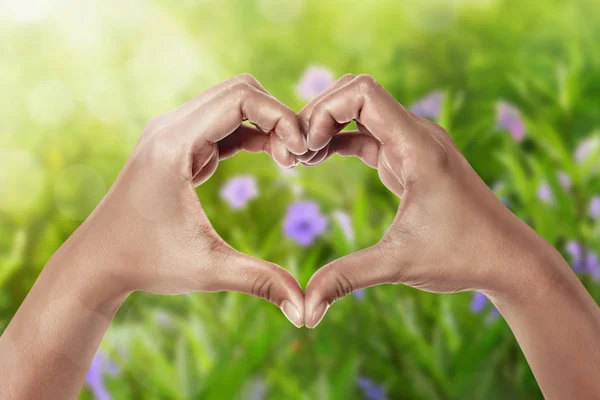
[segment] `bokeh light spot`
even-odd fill
[[[303,14],[304,8],[304,4],[303,0],[288,0],[284,1],[280,0],[259,0],[258,5],[260,11],[265,18],[273,22],[285,23],[289,23],[293,22]]]
[[[20,23],[33,23],[43,21],[49,14],[52,7],[52,0],[2,0],[0,3],[0,19],[6,19]]]
[[[28,151],[20,149],[7,149],[5,150],[0,150],[0,209],[10,213],[24,213],[30,210],[37,202],[43,190],[45,178],[44,171],[35,156]]]
[[[453,1],[432,0],[427,2],[415,1],[409,2],[406,11],[409,22],[416,28],[425,32],[443,32],[448,30],[453,25],[457,18],[458,11],[457,2]]]
[[[124,93],[120,84],[117,73],[112,73],[104,71],[91,78],[89,84],[87,93],[85,94],[87,107],[97,119],[104,123],[111,124],[122,122],[125,117],[132,111],[128,109]]]
[[[31,118],[37,123],[41,125],[52,126],[56,126],[65,120],[72,112],[74,105],[74,101],[70,89],[60,82],[56,81],[48,81],[39,85],[33,89],[29,97],[29,110]]]

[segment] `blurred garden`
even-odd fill
[[[597,0],[330,0],[89,0],[0,0],[0,333],[4,330],[49,258],[107,193],[150,117],[174,108],[213,85],[242,72],[252,73],[272,94],[296,110],[346,72],[371,74],[404,105],[444,126],[469,161],[507,206],[562,252],[596,300],[600,301],[600,96],[600,17]],[[260,299],[235,293],[204,293],[170,297],[135,292],[116,315],[88,374],[81,399],[240,399],[351,400],[416,399],[542,399],[542,395],[508,326],[481,294],[436,295],[401,286],[384,286],[358,291],[334,304],[316,330],[294,328],[276,307]],[[285,266],[305,285],[315,270],[329,261],[377,242],[392,221],[400,201],[382,185],[376,172],[355,159],[334,156],[316,168],[281,169],[265,154],[240,154],[221,163],[215,175],[196,191],[218,234],[238,250]],[[294,225],[311,222],[310,232],[298,233]]]

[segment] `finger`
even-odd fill
[[[396,270],[403,267],[392,261],[391,256],[384,251],[381,243],[336,260],[321,268],[312,276],[305,290],[305,313],[304,318],[307,328],[314,328],[322,319],[329,306],[335,301],[356,290],[380,284],[396,283]]]
[[[303,161],[303,165],[308,166],[315,166],[319,164],[326,159],[331,155],[329,151],[329,143],[328,145],[321,149],[311,153],[313,153],[312,157],[309,157],[304,163]]]
[[[270,155],[270,146],[266,146],[269,141],[269,137],[259,130],[249,126],[241,125],[231,134],[218,142],[220,160],[231,157],[241,151],[245,151],[253,153],[266,152]]]
[[[304,326],[304,296],[300,285],[290,272],[276,265],[244,254],[233,250],[233,253],[226,258],[220,274],[219,290],[234,291],[251,295],[262,298],[278,306],[284,314],[296,327]]]
[[[288,151],[286,146],[281,138],[275,135],[270,135],[269,140],[270,144],[269,148],[270,148],[272,158],[275,160],[277,164],[283,168],[289,168],[295,165],[296,160],[296,156],[292,154]]]
[[[245,125],[241,125],[238,129],[228,136],[218,142],[219,150],[219,160],[229,158],[243,150],[254,153],[263,152],[268,154],[281,166],[285,168],[289,168],[295,165],[296,159],[287,149],[284,143],[278,136],[274,135],[267,136],[258,129]]]
[[[310,101],[308,104],[306,104],[298,114],[301,122],[304,128],[308,128],[308,124],[310,119],[310,116],[315,105],[328,94],[332,91],[340,87],[353,80],[357,76],[353,74],[346,74],[341,77],[328,88]]]
[[[253,86],[266,94],[271,95],[262,85],[258,80],[248,73],[244,73],[236,76],[230,79],[220,83],[210,88],[178,107],[155,118],[153,129],[159,129],[180,119],[188,115],[195,110],[208,103],[220,93],[227,88],[239,83],[245,83]]]
[[[212,101],[181,120],[180,126],[196,138],[196,140],[211,143],[216,143],[236,130],[244,120],[248,120],[262,131],[276,134],[284,143],[289,150],[295,154],[303,154],[306,150],[306,145],[304,137],[300,131],[297,115],[290,109],[271,96],[246,83],[236,83],[217,95]]]
[[[330,92],[315,105],[312,111],[309,124],[308,139],[308,146],[310,150],[318,150],[326,146],[333,136],[340,131],[341,127],[353,120],[363,125],[383,144],[395,144],[400,148],[403,154],[410,154],[416,152],[425,152],[434,142],[432,136],[421,134],[421,125],[416,123],[405,108],[398,103],[384,88],[371,77],[367,75],[361,75],[337,89]]]
[[[355,78],[355,74],[346,74],[341,77],[335,82],[327,89],[314,98],[306,105],[303,108],[298,114],[299,120],[304,133],[305,135],[308,131],[309,121],[312,110],[317,103],[330,92],[342,86],[350,81]],[[308,152],[298,157],[298,160],[302,162],[306,162],[310,160],[315,156],[317,152],[308,150]]]
[[[362,160],[365,164],[373,168],[377,168],[379,156],[379,141],[370,135],[356,131],[354,132],[343,132],[334,136],[329,144],[323,149],[318,151],[317,155],[304,164],[308,166],[313,166],[324,161],[332,155],[336,153],[342,156],[352,156],[357,157]],[[324,155],[320,155],[325,151]]]
[[[270,155],[270,146],[267,146],[270,137],[257,129],[246,125],[240,125],[233,133],[217,143],[218,148],[209,148],[210,154],[204,157],[198,156],[193,158],[192,165],[192,176],[194,186],[198,186],[205,182],[216,170],[218,165],[218,161],[231,157],[239,152],[243,150],[250,152],[265,152]]]
[[[211,156],[203,159],[201,158],[195,158],[192,169],[192,180],[195,187],[199,186],[207,180],[213,175],[217,168],[218,164],[218,158],[215,156]]]

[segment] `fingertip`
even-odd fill
[[[285,168],[289,168],[293,167],[296,161],[296,156],[290,152],[283,142],[277,136],[273,135],[271,138],[271,154],[273,158],[281,167]]]
[[[325,314],[329,307],[329,304],[326,302],[322,302],[316,306],[310,314],[308,318],[305,317],[305,322],[308,329],[314,329],[322,320]]]
[[[300,145],[289,148],[289,152],[296,156],[300,156],[305,154],[308,152],[308,148],[305,139],[303,139],[304,143],[300,146]]]
[[[315,138],[315,134],[311,131],[308,136],[308,149],[311,151],[317,152],[318,151],[325,147],[327,143],[319,143]]]
[[[291,153],[297,156],[305,154],[308,150],[307,139],[302,130],[299,121],[298,123],[290,127],[291,134],[287,135],[280,135],[281,139],[286,143],[286,145]]]
[[[325,160],[328,156],[328,150],[325,146],[323,149],[322,149],[313,156],[310,160],[306,161],[307,166],[315,166],[319,164]]]
[[[312,276],[307,285],[304,292],[304,320],[307,328],[312,329],[316,327],[323,318],[330,304],[327,299],[324,289],[322,280],[317,273]]]
[[[304,327],[304,317],[303,313],[301,313],[299,308],[291,302],[287,300],[284,300],[280,307],[284,315],[292,324],[298,328]]]
[[[308,146],[308,142],[307,137],[302,133],[304,132],[300,131],[300,135],[302,142],[302,150],[303,150],[301,154],[296,154],[299,155],[305,154],[309,151]]]
[[[311,151],[309,150],[304,154],[297,157],[298,160],[303,163],[308,161],[312,159],[316,153],[316,152]]]

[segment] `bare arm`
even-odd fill
[[[301,287],[289,272],[275,265],[237,252],[223,241],[212,228],[193,189],[214,174],[219,160],[243,150],[269,153],[281,166],[290,167],[296,162],[295,154],[306,152],[306,145],[295,113],[276,100],[251,76],[242,75],[212,88],[175,110],[153,119],[147,127],[128,162],[108,194],[92,214],[51,259],[0,339],[0,398],[9,400],[32,399],[65,399],[76,398],[93,357],[110,322],[129,292],[139,290],[162,294],[178,294],[200,291],[237,291],[265,298],[281,308],[284,314],[298,327],[302,326],[304,301]],[[246,119],[258,126],[260,130],[242,125]]]
[[[117,263],[116,259],[110,261],[93,251],[93,243],[80,243],[75,234],[72,239],[56,253],[43,270],[32,289],[0,339],[0,375],[2,382],[0,394],[3,399],[69,399],[77,397],[92,359],[112,319],[127,295],[127,291],[116,282],[84,271],[100,270],[105,262]]]
[[[298,158],[307,165],[315,165],[334,153],[359,157],[368,165],[377,169],[382,182],[403,200],[396,218],[380,242],[373,246],[332,262],[315,273],[305,290],[305,318],[307,327],[312,328],[318,324],[329,306],[337,299],[359,288],[387,283],[403,284],[431,292],[448,293],[471,290],[481,291],[491,299],[508,322],[520,344],[546,399],[600,399],[600,309],[558,252],[504,206],[473,170],[443,128],[406,110],[370,76],[347,76],[342,78],[328,91],[307,106],[299,116],[308,130],[308,153]],[[358,132],[339,132],[350,120],[355,120],[359,128]]]
[[[600,309],[564,260],[555,252],[545,249],[528,261],[529,265],[522,265],[525,270],[539,271],[528,277],[526,273],[515,276],[514,289],[505,293],[489,293],[488,296],[505,318],[519,343],[544,394],[547,399],[600,399],[600,318]]]

